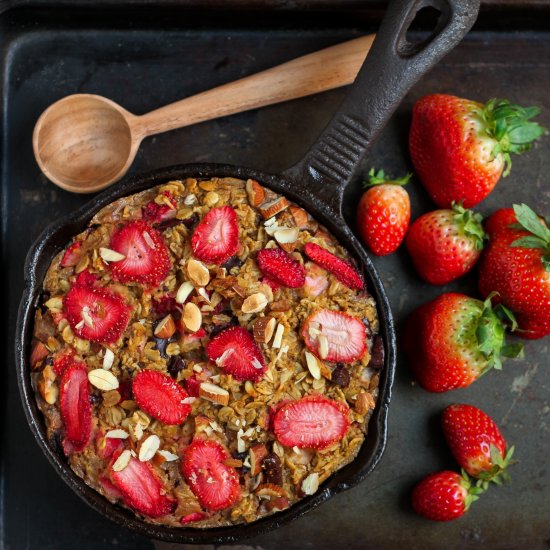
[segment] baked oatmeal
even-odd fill
[[[214,179],[173,181],[121,199],[103,208],[51,263],[43,284],[44,295],[36,311],[31,356],[32,380],[51,444],[62,450],[74,472],[109,501],[127,506],[146,521],[158,524],[204,528],[249,522],[284,509],[318,490],[323,481],[355,458],[367,433],[368,422],[377,401],[379,370],[385,363],[375,304],[346,250],[303,209],[252,180]]]

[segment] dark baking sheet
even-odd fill
[[[80,549],[169,549],[173,545],[150,541],[121,528],[92,511],[67,488],[42,455],[26,425],[16,385],[13,348],[16,309],[23,286],[23,261],[29,245],[49,222],[74,209],[90,198],[66,193],[50,184],[40,173],[32,157],[31,136],[34,123],[45,106],[68,93],[83,92],[105,94],[135,113],[142,113],[169,102],[376,28],[380,5],[375,3],[363,10],[352,0],[327,13],[327,2],[270,3],[275,12],[258,11],[259,3],[237,2],[239,8],[227,13],[190,10],[197,3],[164,9],[143,0],[126,9],[50,8],[44,0],[26,8],[10,9],[0,16],[2,99],[2,273],[9,330],[5,331],[3,381],[0,543],[3,548]],[[470,388],[443,395],[429,394],[413,385],[405,362],[400,360],[390,414],[389,443],[381,464],[361,486],[338,496],[301,519],[277,531],[242,543],[255,548],[450,548],[547,548],[550,544],[550,472],[548,468],[550,420],[548,341],[528,342],[526,360],[506,363],[504,371],[491,373]],[[485,14],[479,28],[414,89],[393,118],[364,164],[363,175],[371,164],[397,174],[411,170],[406,141],[412,102],[425,93],[439,91],[481,99],[504,95],[519,102],[540,105],[544,110],[541,120],[550,128],[550,11],[541,4],[536,13],[523,8],[494,12],[494,29],[505,28],[515,19],[523,31],[492,31]],[[336,91],[199,125],[151,139],[143,144],[131,173],[176,163],[206,161],[248,165],[275,173],[299,158],[335,110],[346,91]],[[509,441],[516,444],[519,463],[512,469],[513,483],[507,487],[493,489],[476,504],[465,518],[449,524],[434,524],[413,516],[408,503],[410,488],[424,473],[455,466],[443,443],[437,420],[442,407],[458,400],[478,405],[495,417]],[[513,172],[479,208],[484,214],[521,200],[550,215],[550,140],[547,136],[532,152],[514,160]],[[428,286],[416,279],[404,251],[376,262],[389,293],[398,323],[415,306],[447,289],[475,290],[475,275],[442,289]],[[417,183],[410,186],[414,217],[431,208],[428,198]],[[358,184],[349,189],[346,206],[349,221],[361,189]],[[309,8],[308,14],[292,11],[298,7]]]

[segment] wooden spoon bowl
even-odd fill
[[[33,145],[36,159],[41,169],[49,179],[66,190],[81,193],[88,193],[110,184],[123,175],[133,161],[141,140],[132,136],[131,118],[136,118],[111,100],[93,94],[76,94],[64,98],[53,104],[43,112],[36,125],[33,137]]]

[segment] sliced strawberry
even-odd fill
[[[210,517],[206,514],[202,512],[194,512],[182,517],[180,521],[181,524],[186,524],[194,522],[201,521]]]
[[[185,388],[190,397],[198,397],[199,395],[200,386],[201,382],[199,381],[195,375],[185,380]]]
[[[235,326],[226,329],[217,334],[206,346],[207,356],[226,372],[230,374],[237,380],[259,380],[267,368],[261,351],[255,342],[252,336],[245,328],[239,326]]]
[[[185,479],[203,507],[213,511],[222,510],[233,506],[240,496],[239,476],[235,468],[225,465],[224,461],[231,457],[224,447],[215,441],[199,439],[195,439],[185,450],[182,462],[182,472]]]
[[[261,282],[266,284],[274,291],[278,290],[281,286],[281,285],[274,280],[269,277],[264,275],[261,280]]]
[[[156,287],[166,278],[170,269],[170,257],[161,234],[148,223],[142,220],[135,220],[122,227],[111,238],[110,248],[126,256],[123,260],[110,263],[109,266],[114,277],[121,282],[136,282],[147,286]]]
[[[65,347],[54,355],[53,370],[57,376],[62,376],[66,369],[70,366],[75,363],[75,350],[69,347]]]
[[[103,491],[103,493],[108,499],[113,501],[122,499],[123,495],[111,481],[110,479],[105,476],[98,477],[98,481]]]
[[[64,268],[76,266],[80,260],[81,256],[82,241],[76,241],[71,244],[66,250],[64,254],[60,263],[60,266]]]
[[[158,517],[172,513],[175,509],[177,505],[177,501],[167,496],[161,481],[156,475],[149,464],[144,462],[140,462],[137,458],[131,457],[126,467],[117,472],[111,469],[111,478],[114,484],[122,493],[125,504],[141,513],[151,517]]]
[[[364,289],[364,283],[360,275],[350,262],[344,260],[318,245],[309,241],[304,248],[305,254],[313,261],[321,267],[334,275],[342,283],[352,289],[356,289],[360,290]]]
[[[117,438],[113,438],[105,437],[105,434],[99,433],[95,440],[97,455],[104,460],[108,460],[116,453],[120,454],[120,452],[124,446],[124,440]]]
[[[114,343],[120,338],[127,327],[130,315],[130,309],[124,302],[121,296],[105,288],[87,287],[74,285],[65,296],[63,302],[65,314],[75,335],[82,339],[102,343]]]
[[[325,309],[321,309],[310,315],[305,322],[302,329],[302,336],[308,349],[322,359],[333,362],[351,363],[356,360],[361,359],[365,352],[366,348],[365,342],[367,337],[365,325],[360,320],[345,313]],[[327,350],[323,341],[326,337]]]
[[[262,274],[280,285],[292,288],[298,288],[304,285],[305,281],[305,269],[296,259],[282,249],[274,248],[270,249],[263,249],[258,252],[257,257],[257,262]]]
[[[66,369],[61,378],[60,397],[60,411],[65,427],[65,438],[75,452],[82,451],[88,443],[91,434],[92,424],[92,410],[90,400],[90,385],[88,381],[87,369],[83,364],[75,363]]]
[[[194,255],[199,259],[206,262],[220,265],[226,261],[237,252],[239,245],[239,231],[236,213],[232,207],[228,206],[224,206],[211,209],[204,217],[195,230],[193,234],[191,244]]]
[[[275,434],[279,442],[285,446],[290,447],[323,449],[342,439],[350,426],[349,408],[342,403],[320,396],[306,396],[299,400],[288,403],[279,409],[274,417],[273,424]]]
[[[46,347],[42,342],[37,340],[33,343],[30,356],[30,362],[31,368],[35,367],[49,355],[49,351]]]
[[[141,370],[134,378],[132,387],[135,401],[141,409],[164,424],[175,425],[182,423],[191,411],[191,405],[182,402],[188,397],[187,392],[174,380],[170,377],[160,372],[151,370]]]
[[[93,274],[87,269],[84,270],[77,275],[75,279],[74,286],[79,286],[85,288],[92,288],[97,287],[98,280],[99,280],[97,276]]]
[[[152,200],[142,207],[142,218],[146,221],[156,224],[173,219],[176,217],[177,212],[175,200],[172,194],[166,191],[162,193],[166,199],[166,202],[159,204]]]

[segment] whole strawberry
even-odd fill
[[[390,254],[398,248],[403,240],[409,224],[410,216],[410,201],[408,193],[403,187],[410,178],[410,174],[403,179],[392,180],[386,176],[382,170],[376,172],[372,168],[369,173],[369,181],[364,184],[368,189],[362,196],[358,207],[356,225],[362,240],[366,247],[377,256],[384,256]]]
[[[470,476],[487,482],[492,481],[498,484],[509,477],[506,471],[514,451],[514,446],[507,451],[507,445],[497,425],[487,414],[478,408],[465,404],[454,404],[445,408],[442,414],[442,426],[446,440],[455,458],[459,464]]]
[[[492,292],[497,292],[496,299],[515,312],[519,326],[518,335],[532,339],[540,338],[550,333],[550,230],[547,222],[540,218],[524,203],[507,209],[498,210],[487,220],[486,228],[491,240],[480,261],[479,268],[479,287],[481,294],[485,296]]]
[[[513,330],[516,323],[511,312],[502,306],[492,309],[490,297],[484,302],[459,293],[445,293],[415,310],[407,319],[404,332],[403,346],[413,373],[416,379],[423,388],[432,392],[441,392],[468,386],[493,367],[501,369],[501,357],[517,357],[522,351],[522,345],[505,345],[505,326],[510,325]]]
[[[461,517],[469,508],[472,503],[479,498],[479,494],[483,492],[481,488],[472,486],[467,475],[462,476],[453,471],[445,470],[427,476],[416,485],[412,493],[412,505],[416,513],[428,519],[436,521],[449,521]]]
[[[486,235],[481,224],[482,216],[459,205],[453,205],[452,209],[437,210],[424,214],[412,223],[407,233],[405,243],[414,265],[419,275],[427,282],[436,285],[445,284],[467,273],[476,263],[481,253]]]
[[[484,199],[493,189],[502,175],[507,176],[511,168],[511,153],[521,153],[530,148],[532,142],[545,133],[545,129],[530,120],[540,112],[536,107],[523,108],[502,99],[492,99],[485,104],[444,94],[423,96],[414,106],[409,142],[411,158],[420,179],[434,202],[440,207],[449,208],[453,202],[461,202],[466,207],[472,207]]]

